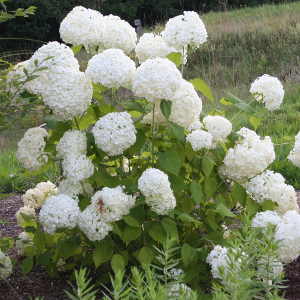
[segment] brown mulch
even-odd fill
[[[21,273],[18,267],[18,258],[15,252],[13,251],[8,254],[16,261],[14,274],[6,281],[0,281],[0,300],[27,300],[31,297],[43,296],[45,300],[62,300],[67,299],[64,293],[65,288],[69,290],[66,278],[55,279],[51,279],[46,272],[40,269],[35,270],[26,275]],[[0,198],[0,236],[16,237],[21,232],[21,228],[16,223],[15,218],[15,214],[22,205],[22,201],[20,195],[13,195],[3,199]],[[298,260],[285,267],[286,281],[285,285],[288,286],[285,293],[285,298],[291,300],[300,300],[300,256]]]

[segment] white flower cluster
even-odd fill
[[[258,102],[260,102],[264,103],[264,104],[268,110],[273,111],[279,109],[284,97],[284,90],[282,84],[279,80],[278,78],[265,74],[264,75],[256,79],[251,85],[250,92]]]
[[[68,179],[63,179],[59,184],[58,189],[58,193],[67,195],[76,200],[78,200],[77,196],[83,192],[84,191],[80,182],[73,182],[72,180]]]
[[[203,120],[204,125],[208,132],[212,135],[213,139],[213,144],[215,145],[219,142],[224,142],[226,139],[230,134],[232,130],[232,126],[231,122],[227,119],[221,116],[206,116]]]
[[[76,201],[68,196],[66,195],[61,194],[49,197],[45,202],[40,211],[39,215],[39,219],[45,231],[50,234],[54,234],[57,229],[64,228],[72,229],[72,228],[76,227],[80,210]]]
[[[148,59],[160,57],[163,58],[170,54],[171,53],[176,52],[176,50],[168,45],[162,37],[163,36],[152,33],[144,33],[139,40],[135,50],[136,55],[139,60],[140,64]]]
[[[87,150],[87,140],[86,135],[84,132],[77,130],[69,130],[64,133],[64,134],[60,140],[56,147],[57,152],[57,156],[60,158],[65,158],[73,154],[76,155],[86,154]]]
[[[289,154],[288,158],[295,166],[300,167],[300,132],[298,132],[298,133],[295,137],[295,143],[293,148]]]
[[[11,260],[10,260],[9,256],[5,255],[0,249],[0,279],[7,279],[12,273],[12,269],[13,269]]]
[[[57,187],[52,182],[48,181],[46,182],[42,182],[36,185],[36,187],[32,189],[27,190],[25,194],[23,195],[22,199],[25,207],[36,209],[40,208],[48,197],[52,196],[57,194]]]
[[[17,158],[22,164],[26,169],[35,170],[42,166],[48,159],[47,155],[45,155],[44,150],[46,144],[45,139],[48,135],[47,131],[41,127],[36,127],[28,129],[25,133],[24,136],[18,143],[18,147],[16,155]]]
[[[113,156],[122,154],[126,150],[136,142],[136,130],[132,119],[130,115],[126,112],[114,112],[105,115],[98,120],[92,130],[95,140],[96,145],[103,151],[107,153],[108,155]]]
[[[275,238],[279,243],[279,257],[281,261],[285,263],[289,263],[296,259],[300,254],[300,230],[299,232],[300,224],[300,216],[298,212],[294,211],[289,211],[283,215],[282,220],[277,226],[277,229],[275,234]]]
[[[62,21],[59,30],[61,39],[66,43],[74,45],[82,45],[88,50],[98,46],[102,43],[103,39],[104,29],[104,19],[101,13],[95,10],[89,9],[81,6],[77,6],[72,9]]]
[[[219,245],[216,245],[212,251],[211,251],[207,257],[206,261],[211,267],[211,271],[213,278],[216,278],[223,279],[223,277],[220,271],[221,267],[222,268],[224,273],[226,273],[228,266],[228,249]]]
[[[192,46],[198,47],[207,41],[207,32],[205,26],[203,22],[197,13],[192,11],[186,11],[182,14],[170,19],[166,24],[165,29],[162,33],[162,38],[166,41],[168,45],[177,49],[181,49],[189,45]]]
[[[247,128],[242,128],[236,133],[242,137],[242,140],[237,143],[234,148],[230,148],[227,153],[224,159],[224,164],[220,168],[220,173],[229,179],[241,182],[245,181],[261,173],[274,161],[275,157],[274,147],[271,140],[268,136],[263,139],[259,136],[253,131]]]
[[[199,129],[195,130],[194,130],[186,136],[186,141],[190,143],[194,151],[198,151],[202,149],[211,149],[213,146],[213,137],[209,132]]]
[[[159,99],[171,99],[174,95],[177,90],[180,86],[182,81],[182,76],[174,63],[169,60],[165,58],[155,58],[153,59],[149,59],[142,63],[137,69],[133,82],[133,91],[137,96],[144,97],[149,101],[153,102]]]
[[[23,206],[25,207],[22,207],[17,211],[15,215],[17,222],[17,224],[21,227],[23,227],[26,223],[26,219],[31,219],[35,218],[35,209],[31,207],[27,206]]]
[[[94,241],[99,241],[105,238],[109,232],[113,229],[111,225],[107,223],[102,220],[102,217],[97,208],[93,205],[90,205],[86,207],[84,211],[79,214],[78,221],[78,225],[81,231],[86,235],[89,240]]]
[[[95,83],[99,83],[108,88],[130,87],[136,71],[136,67],[134,61],[129,58],[122,50],[118,49],[108,49],[99,54],[95,55],[89,60],[87,68],[85,72],[88,78],[89,78]]]
[[[34,245],[33,244],[33,240],[32,236],[28,233],[27,232],[23,232],[19,234],[15,244],[15,246],[17,250],[18,255],[23,256],[25,252],[26,247]]]
[[[294,189],[291,185],[287,185],[284,178],[281,174],[268,170],[253,178],[247,183],[245,185],[247,191],[254,200],[260,203],[264,202],[266,200],[270,200],[274,202],[278,205],[277,211],[282,214],[290,210],[298,210],[297,197],[296,193]]]
[[[166,174],[158,169],[153,168],[149,168],[144,171],[138,181],[138,187],[139,189],[145,197],[145,201],[151,208],[155,212],[160,215],[164,215],[167,214],[176,207],[176,200],[172,191],[169,180],[167,174]]]
[[[277,212],[267,210],[267,211],[260,212],[256,214],[254,218],[252,220],[252,226],[255,227],[265,228],[266,227],[270,224],[270,225],[274,225],[276,226],[281,222],[281,218],[278,214]]]
[[[107,223],[115,222],[116,221],[121,220],[123,216],[128,214],[130,210],[135,204],[135,199],[134,197],[123,192],[123,188],[120,186],[113,188],[104,188],[100,191],[96,192],[92,198],[92,204],[101,216],[101,220]]]

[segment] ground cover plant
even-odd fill
[[[190,57],[190,51],[207,42],[207,31],[198,14],[189,11],[168,21],[162,35],[146,34],[138,41],[134,28],[116,16],[102,16],[99,12],[76,6],[62,22],[60,29],[61,38],[73,48],[53,41],[38,49],[30,59],[11,68],[5,76],[6,90],[4,94],[9,99],[13,94],[21,101],[32,96],[45,105],[47,113],[44,124],[28,129],[18,144],[16,156],[25,169],[35,171],[55,165],[59,168],[56,185],[49,181],[39,183],[23,195],[23,206],[16,215],[18,223],[24,230],[17,239],[3,239],[1,248],[5,252],[15,244],[24,258],[20,266],[26,274],[38,265],[45,268],[50,276],[82,266],[97,270],[99,282],[109,284],[109,273],[121,274],[136,267],[155,265],[159,259],[155,251],[172,239],[176,246],[174,256],[178,262],[174,265],[182,270],[186,284],[202,297],[211,295],[212,279],[221,281],[214,287],[220,300],[233,295],[234,285],[240,284],[235,274],[254,251],[227,242],[228,234],[236,241],[234,227],[243,223],[245,216],[253,218],[253,224],[267,240],[265,252],[245,274],[261,283],[255,296],[275,299],[279,286],[272,281],[282,271],[282,264],[295,260],[299,254],[297,225],[300,219],[295,189],[286,183],[283,176],[268,169],[275,161],[275,146],[261,125],[266,117],[264,106],[273,114],[281,107],[285,92],[281,82],[275,76],[263,75],[251,84],[252,101],[247,103],[234,96],[218,99],[202,78],[185,79],[185,65]],[[9,258],[1,252],[1,276],[4,280],[11,273],[12,265]],[[90,55],[87,67],[81,70],[74,54],[83,49]],[[299,166],[299,135],[288,158],[295,166]],[[252,129],[232,125],[226,114],[233,118],[241,114]],[[258,286],[245,287],[245,294],[235,292],[234,299],[245,297],[251,299],[250,289]],[[129,97],[120,100],[120,88],[128,90]],[[201,97],[211,102],[203,114]],[[156,292],[164,294],[160,289],[158,276]],[[219,104],[229,108],[228,112],[220,109]],[[146,270],[142,276],[153,276]],[[84,277],[84,270],[75,277]],[[254,132],[260,128],[261,136]]]

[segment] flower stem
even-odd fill
[[[151,143],[152,141],[151,146],[151,158],[152,166],[154,166],[154,147],[155,131],[155,103],[153,103],[152,114],[152,122],[151,126],[152,128]]]

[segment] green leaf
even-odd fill
[[[166,57],[171,61],[178,67],[182,64],[182,57],[181,53],[175,52],[171,53]]]
[[[218,182],[215,176],[209,176],[211,177],[206,177],[204,181],[204,190],[207,197],[207,198],[211,198],[215,193],[217,190],[218,186]]]
[[[224,217],[236,217],[236,215],[231,212],[223,203],[219,203],[216,208],[215,211],[220,215]]]
[[[142,232],[140,228],[128,226],[124,229],[122,237],[123,241],[128,245],[130,242],[135,240],[140,236]]]
[[[261,119],[258,118],[254,116],[251,116],[249,119],[250,124],[252,125],[254,130],[258,130],[256,129],[260,126],[261,122]]]
[[[201,184],[196,182],[197,181],[193,181],[190,185],[190,189],[193,201],[197,204],[200,204],[205,198],[203,191],[202,186]]]
[[[166,237],[166,233],[164,229],[160,223],[153,223],[148,231],[148,232],[152,239],[163,244],[165,242],[167,235]]]
[[[124,222],[130,226],[135,227],[140,227],[140,224],[136,219],[129,215],[128,215],[122,218],[124,219],[122,220],[126,221]]]
[[[178,175],[181,168],[182,164],[183,163],[182,158],[178,152],[174,150],[170,150],[163,153],[159,153],[158,156],[159,157],[159,161],[158,163],[161,168],[167,172],[174,174],[174,175]]]
[[[82,48],[82,45],[78,45],[74,46],[71,48],[74,54],[75,55],[79,53]]]
[[[84,130],[88,128],[92,125],[97,121],[97,117],[94,109],[92,104],[87,110],[85,114],[80,118],[79,123],[80,130]]]
[[[224,98],[224,97],[220,99],[220,103],[226,106],[230,106],[234,104],[229,100],[231,99]]]
[[[93,260],[96,268],[97,268],[102,264],[107,261],[110,260],[113,254],[113,246],[111,241],[104,240],[100,242],[99,242],[96,247],[93,253]]]
[[[177,226],[176,222],[171,219],[172,218],[166,217],[162,219],[162,225],[167,234],[167,236],[173,239],[178,240],[178,233]]]
[[[195,249],[188,244],[186,243],[182,246],[181,251],[181,255],[184,266],[186,267],[191,264],[195,262],[197,253]]]
[[[33,266],[33,257],[28,257],[24,259],[21,264],[21,269],[24,274],[26,274],[30,272],[32,270]]]
[[[152,262],[154,258],[154,254],[151,248],[147,247],[143,247],[139,252],[138,251],[137,258],[142,265],[148,265]]]
[[[179,214],[178,218],[184,223],[191,223],[197,226],[200,226],[202,223],[200,221],[186,213],[183,213]]]
[[[202,160],[201,165],[203,171],[206,177],[209,177],[215,165],[215,162],[208,156],[204,156]]]
[[[199,78],[196,78],[189,81],[193,84],[193,85],[196,90],[200,92],[206,97],[213,102],[214,102],[214,97],[210,88],[205,81]]]
[[[117,274],[119,272],[124,270],[126,265],[126,262],[124,258],[119,254],[114,254],[111,261],[111,266],[115,274]]]
[[[182,142],[185,141],[185,137],[184,128],[174,123],[170,122],[169,123],[170,128],[171,132],[171,133],[177,140]]]
[[[235,183],[232,188],[231,196],[236,205],[236,203],[238,203],[242,204],[244,207],[246,204],[247,194],[245,188],[240,185],[236,183]]]
[[[171,101],[163,100],[162,100],[160,104],[160,109],[162,113],[166,119],[169,119],[169,117],[171,113],[172,102]]]

